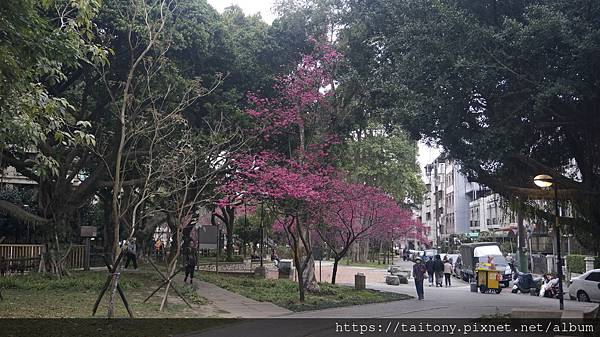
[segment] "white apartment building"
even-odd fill
[[[424,179],[427,189],[423,198],[420,220],[431,229],[429,238],[433,241],[435,247],[440,242],[447,239],[450,235],[490,231],[501,234],[515,222],[506,204],[501,197],[475,183],[468,181],[465,175],[460,172],[460,165],[452,160],[445,159],[443,154],[431,163],[425,166]]]
[[[442,154],[432,163],[425,166],[425,175],[424,179],[427,189],[423,198],[420,218],[423,223],[431,228],[429,239],[433,241],[435,246],[450,235],[469,232],[469,208],[470,196],[469,192],[473,189],[472,183],[468,182],[465,176],[460,173],[460,166],[456,163],[450,160],[444,159]]]
[[[469,232],[491,232],[502,231],[516,223],[516,219],[508,207],[505,200],[501,196],[486,189],[483,189],[478,186],[472,192],[472,201],[469,202],[469,219],[468,224],[469,228]]]

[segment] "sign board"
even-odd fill
[[[80,236],[83,237],[96,237],[97,235],[97,227],[95,226],[81,226],[80,229]]]
[[[315,247],[313,247],[313,256],[314,260],[322,260],[323,258],[323,248],[319,246]]]
[[[218,235],[218,227],[216,226],[204,225],[206,226],[200,226],[197,228],[198,240],[198,249],[217,249]]]
[[[479,237],[479,232],[468,232],[470,233],[466,233],[467,236],[471,238],[475,238]]]

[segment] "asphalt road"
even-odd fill
[[[425,287],[425,300],[421,301],[414,299],[387,303],[328,309],[319,311],[298,313],[291,315],[295,317],[346,318],[352,317],[371,318],[479,318],[483,316],[507,314],[514,308],[522,309],[526,308],[534,310],[542,308],[548,310],[559,309],[559,300],[534,296],[527,294],[512,294],[510,288],[504,288],[500,294],[484,294],[471,292],[469,284],[456,278],[452,278],[452,287],[448,288]],[[414,283],[411,278],[408,284],[394,286],[385,284],[384,278],[374,277],[370,279],[367,276],[367,288],[384,291],[401,293],[416,296]],[[591,303],[582,303],[565,299],[565,310],[581,310],[588,311],[596,308],[599,304]],[[361,269],[341,265],[342,273],[355,273]],[[407,269],[412,267],[412,262],[402,262],[396,263]]]
[[[551,310],[559,308],[558,300],[531,296],[527,294],[511,294],[510,289],[505,289],[499,294],[484,294],[471,292],[468,284],[453,277],[453,287],[446,288],[425,287],[425,300],[412,299],[386,303],[355,306],[289,314],[274,319],[237,321],[225,326],[205,331],[183,335],[189,337],[193,336],[204,337],[237,336],[277,337],[281,336],[294,337],[311,336],[315,337],[330,336],[362,336],[362,333],[335,330],[345,323],[374,324],[375,332],[363,334],[370,336],[385,336],[398,334],[409,336],[433,336],[437,337],[455,335],[446,333],[429,332],[413,333],[387,333],[387,324],[407,323],[420,324],[454,324],[458,327],[471,324],[483,316],[494,316],[510,313],[513,308],[528,308],[532,310]],[[393,286],[384,284],[385,272],[358,267],[339,266],[342,279],[347,280],[357,272],[367,272],[367,287],[373,289],[415,295],[414,283],[410,280],[408,285]],[[471,332],[467,336],[503,337],[508,335],[517,337],[548,336],[564,336],[569,334],[556,333],[520,332],[512,331],[508,333]],[[565,310],[590,310],[596,308],[597,304],[565,300]],[[411,267],[413,263],[402,263],[407,267]],[[465,330],[457,335],[467,335]],[[410,319],[401,321],[394,321],[394,319]]]

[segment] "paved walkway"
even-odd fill
[[[292,312],[268,302],[259,302],[229,291],[207,282],[197,281],[195,284],[197,293],[209,301],[219,309],[223,311],[219,316],[226,318],[267,318],[285,315],[292,313]]]

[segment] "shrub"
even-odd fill
[[[229,260],[227,261],[229,262],[244,262],[244,257],[241,255],[235,255]]]
[[[285,245],[277,245],[275,248],[275,250],[280,258],[283,259],[289,259],[293,258],[293,256],[291,248]]]
[[[566,258],[567,265],[569,272],[573,273],[577,273],[581,274],[585,272],[585,259],[584,261],[585,256],[583,255],[577,255],[571,254],[573,255],[568,255]]]
[[[579,255],[571,254],[566,257],[567,266],[570,273],[575,273],[582,274],[586,272],[585,255]],[[595,257],[594,266],[597,269],[600,265],[600,257]]]

